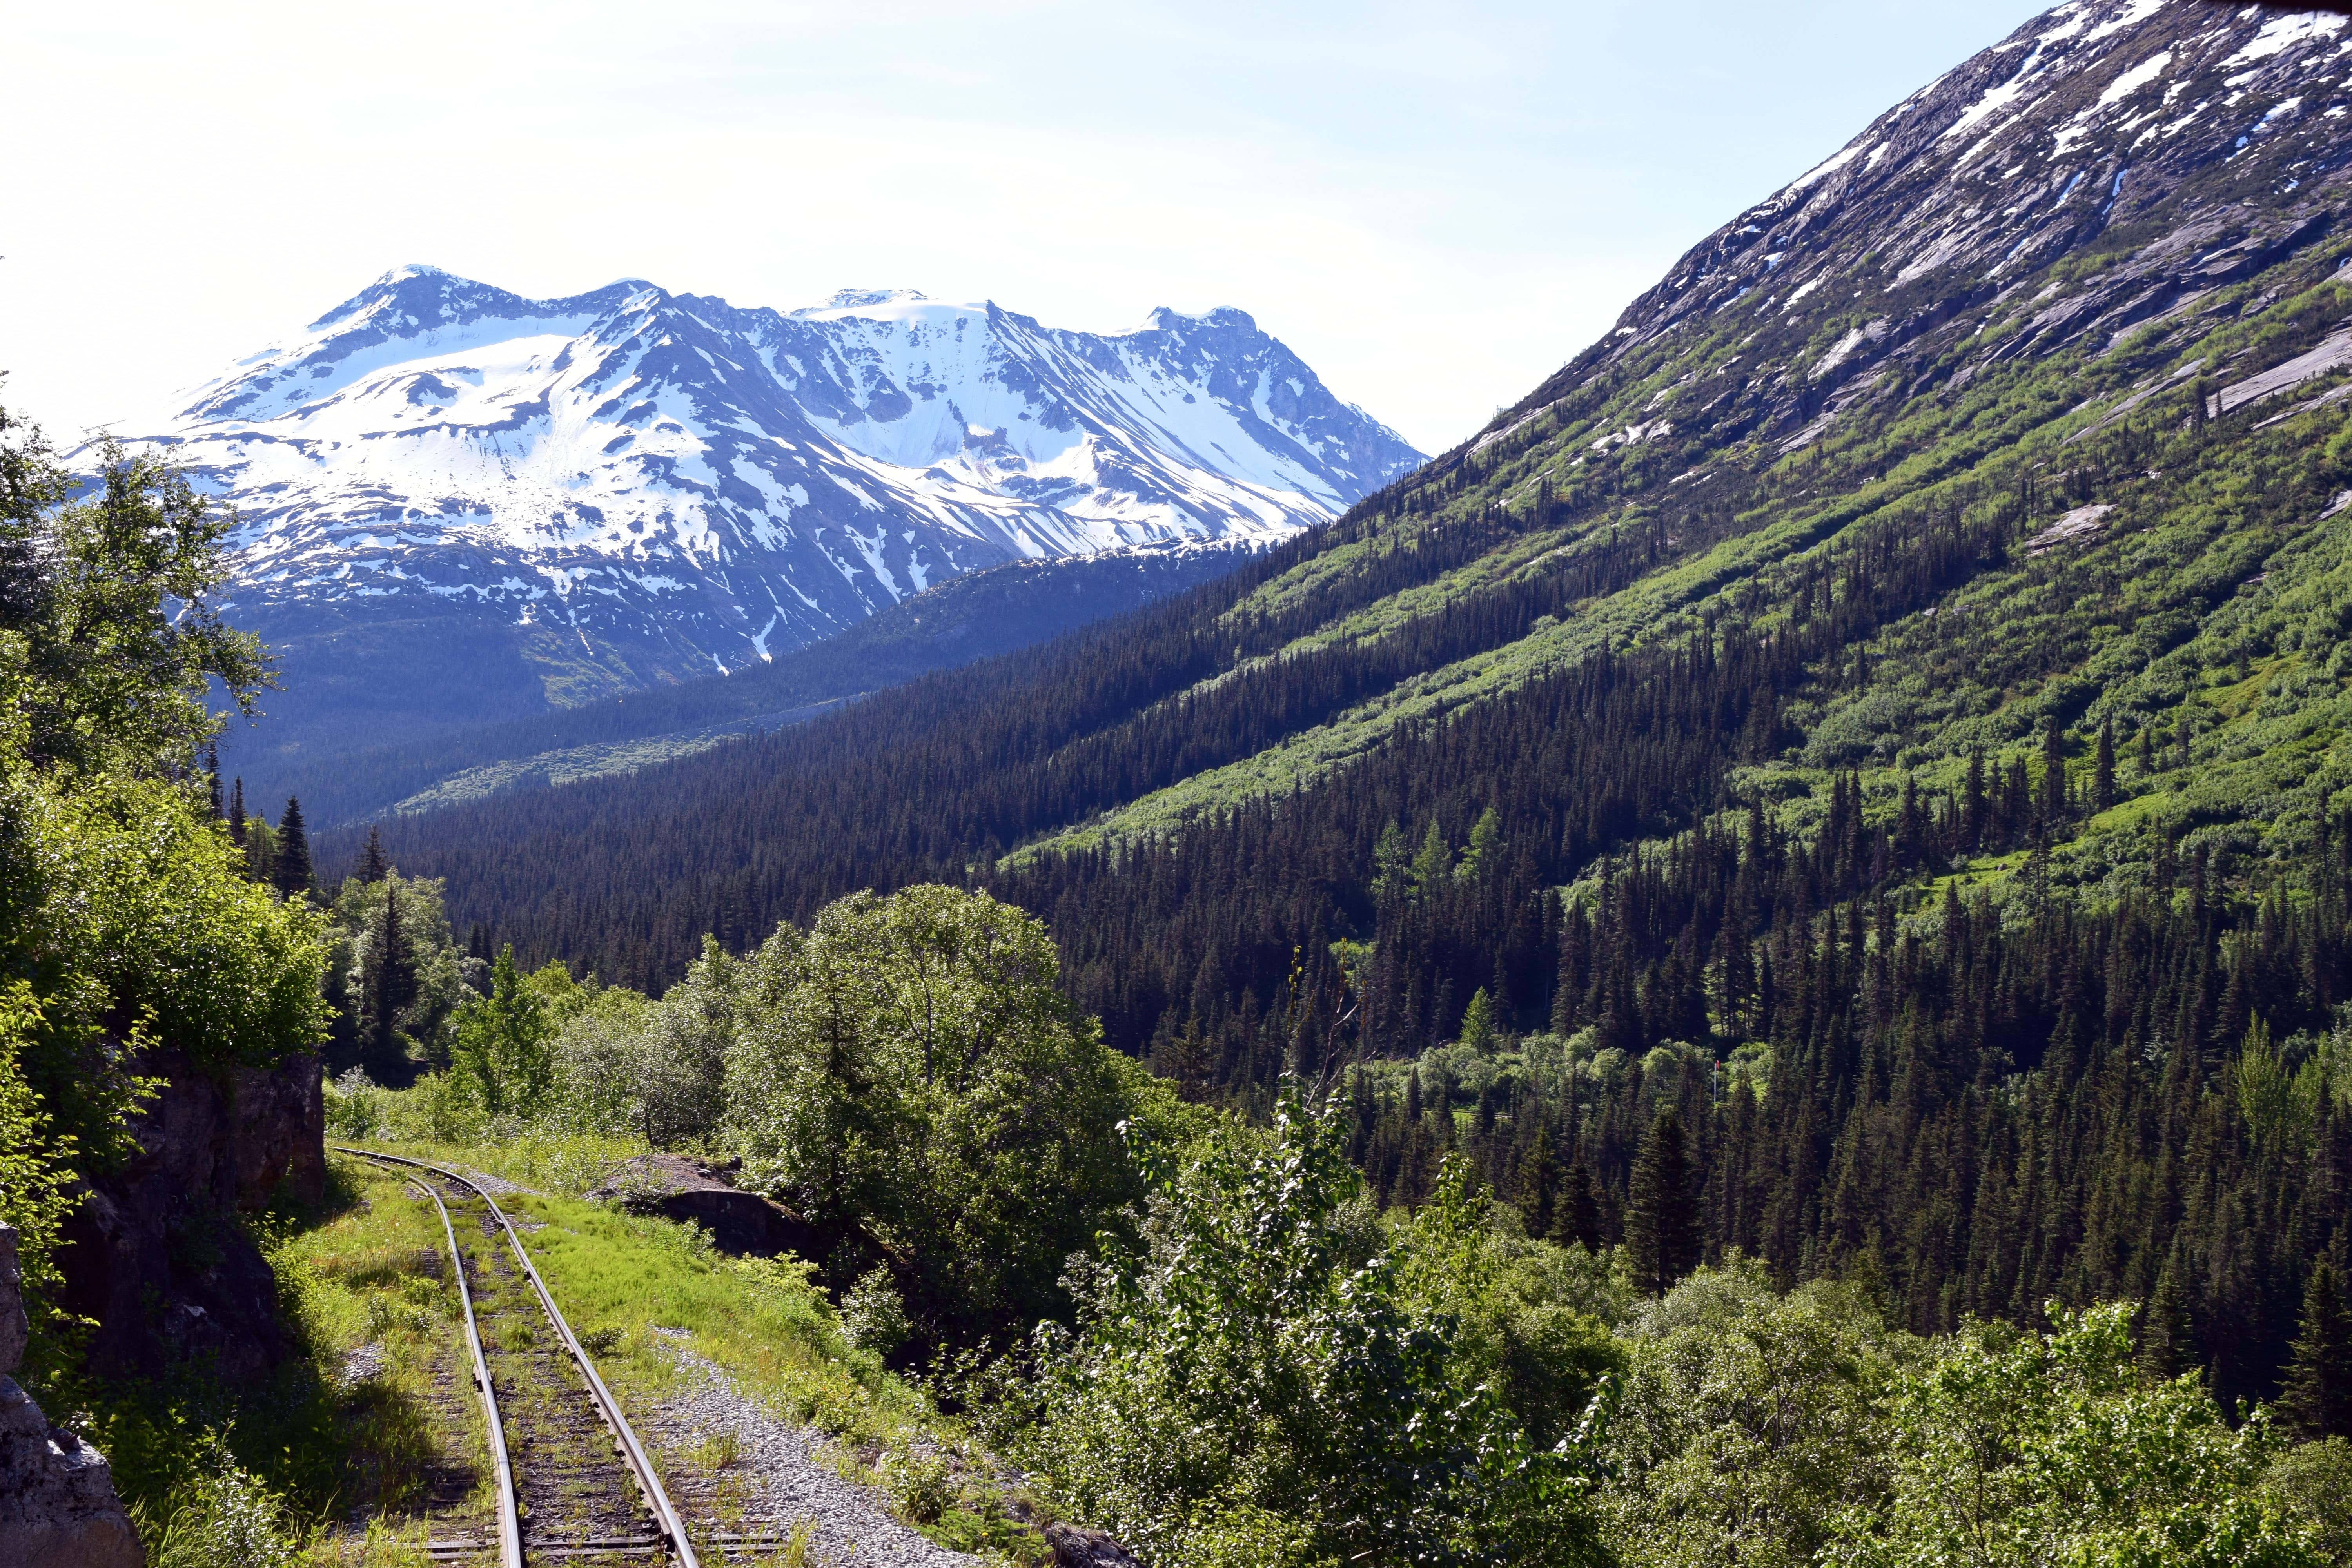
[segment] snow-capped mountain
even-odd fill
[[[2226,303],[2216,290],[2339,232],[2352,31],[2346,16],[2175,0],[2068,0],[1905,99],[1821,164],[1717,230],[1628,308],[1610,333],[1496,420],[1482,442],[1524,426],[1582,385],[1671,344],[1740,326],[1742,354],[1723,371],[1676,381],[1668,407],[1601,438],[1612,446],[1743,427],[1790,451],[1817,440],[1859,406],[1895,406],[1942,382],[1957,391],[1985,367],[2091,342],[2114,346],[2142,327],[2178,331]],[[1986,335],[1992,309],[2031,285],[2031,310],[2018,327]]]
[[[624,281],[573,298],[533,300],[424,266],[394,270],[293,337],[199,389],[166,429],[146,436],[239,510],[234,620],[287,649],[290,676],[354,692],[433,669],[436,681],[467,679],[444,658],[453,637],[480,651],[509,646],[522,668],[482,671],[483,712],[446,700],[450,719],[502,717],[539,700],[562,705],[649,683],[725,671],[837,632],[947,576],[998,562],[1198,539],[1275,540],[1334,513],[1421,459],[1397,434],[1328,391],[1308,366],[1238,310],[1188,316],[1162,309],[1125,334],[1060,331],[992,304],[945,305],[908,291],[844,291],[821,306],[785,313]],[[401,658],[395,625],[436,640],[444,654]]]

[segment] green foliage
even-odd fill
[[[912,1332],[901,1297],[887,1268],[877,1266],[865,1273],[842,1298],[840,1310],[844,1334],[853,1344],[886,1357],[904,1345]]]
[[[848,1241],[832,1265],[851,1279],[881,1263],[897,1278],[913,1320],[930,1339],[977,1337],[1066,1310],[1056,1278],[1064,1258],[1086,1246],[1139,1191],[1114,1129],[1153,1098],[1099,1043],[1097,1029],[1056,990],[1057,955],[1041,922],[985,895],[926,885],[884,899],[859,894],[825,908],[807,934],[785,926],[762,946],[736,982],[735,1047],[725,1067],[730,1123],[747,1157],[745,1177]]]
[[[1412,1299],[1410,1279],[1444,1279],[1443,1296],[1486,1296],[1494,1259],[1470,1239],[1478,1217],[1466,1198],[1423,1234],[1417,1263],[1378,1247],[1356,1215],[1361,1181],[1346,1159],[1343,1123],[1307,1112],[1287,1089],[1269,1137],[1228,1132],[1181,1164],[1162,1159],[1141,1248],[1087,1268],[1076,1330],[1041,1329],[1024,1407],[1035,1419],[1007,1436],[1070,1514],[1100,1523],[1167,1568],[1236,1561],[1243,1541],[1285,1563],[1579,1561],[1591,1557],[1587,1429],[1539,1449],[1492,1384],[1467,1384],[1464,1375],[1498,1359],[1453,1312]]]
[[[342,1139],[363,1140],[376,1136],[384,1124],[385,1110],[382,1092],[362,1068],[354,1067],[327,1083],[322,1093],[326,1129],[331,1135]]]
[[[1671,1106],[1661,1106],[1644,1137],[1632,1173],[1629,1189],[1626,1247],[1636,1286],[1653,1295],[1663,1294],[1699,1261],[1702,1242],[1697,1195],[1687,1141],[1678,1115]]]
[[[1455,873],[1457,879],[1464,882],[1476,882],[1498,868],[1502,845],[1502,823],[1499,812],[1490,805],[1483,810],[1474,825]]]
[[[117,768],[147,774],[188,760],[217,727],[205,704],[207,678],[216,679],[245,712],[268,675],[257,641],[221,624],[212,596],[227,576],[221,543],[236,519],[214,508],[159,456],[129,456],[110,438],[100,443],[98,484],[85,499],[71,500],[79,487],[37,429],[0,411],[0,702],[9,710],[12,745],[36,769],[63,768],[79,774]]]
[[[1433,1198],[1398,1228],[1393,1241],[1405,1294],[1417,1311],[1449,1321],[1454,1326],[1449,1373],[1457,1386],[1492,1388],[1537,1449],[1549,1449],[1574,1436],[1606,1379],[1623,1371],[1625,1352],[1593,1310],[1594,1282],[1585,1276],[1591,1257],[1524,1237],[1467,1160],[1450,1156],[1443,1163]]]
[[[2305,1538],[2263,1501],[2259,1484],[2279,1445],[2266,1416],[2257,1414],[2233,1433],[2192,1375],[2150,1386],[2134,1369],[2127,1303],[2071,1312],[2053,1307],[2054,1333],[2032,1335],[1985,1323],[1972,1325],[1926,1364],[1901,1375],[1889,1403],[1885,1438],[1893,1473],[1885,1499],[1843,1515],[1831,1560],[1853,1565],[1937,1563],[2199,1565],[2305,1564],[2321,1561]]]
[[[338,1066],[362,1065],[379,1080],[395,1082],[416,1062],[446,1063],[454,1045],[452,1023],[458,1007],[488,983],[478,960],[468,960],[457,947],[444,910],[444,882],[437,879],[404,879],[395,870],[373,880],[345,879],[328,910],[328,951],[323,995],[336,1011],[330,1055]]]
[[[658,1145],[652,1109],[658,1102],[667,1077],[645,1062],[642,1043],[652,1027],[657,1004],[625,987],[602,987],[562,1025],[551,1045],[555,1063],[556,1105],[550,1117],[554,1124],[570,1131],[638,1137]]]
[[[1439,825],[1433,818],[1429,826],[1421,848],[1412,863],[1410,876],[1412,889],[1417,897],[1426,898],[1443,885],[1448,875],[1452,856]]]
[[[1494,1047],[1496,1028],[1491,1001],[1486,989],[1482,986],[1475,993],[1464,1014],[1459,1031],[1459,1043],[1470,1050],[1483,1054]]]
[[[549,1003],[539,988],[525,984],[509,945],[503,949],[493,969],[489,994],[469,998],[457,1008],[453,1019],[452,1076],[461,1082],[486,1116],[527,1118],[547,1109],[555,1078]]]
[[[202,1468],[173,1493],[161,1528],[142,1531],[154,1542],[149,1559],[151,1568],[294,1568],[300,1560],[298,1529],[285,1502],[257,1478],[239,1467],[224,1444],[215,1438]]]
[[[2263,1481],[2263,1494],[2290,1522],[2308,1531],[2321,1561],[2339,1564],[2352,1561],[2352,1440],[2334,1437],[2299,1446],[2275,1458]]]
[[[29,1317],[45,1327],[52,1310],[49,1302],[60,1278],[53,1255],[61,1224],[79,1201],[73,1192],[76,1142],[72,1135],[53,1133],[48,1115],[21,1071],[20,1058],[41,1032],[41,1011],[26,983],[16,980],[0,989],[0,1225],[14,1228]]]
[[[1775,1295],[1758,1263],[1735,1260],[1689,1278],[1648,1310],[1633,1340],[1624,1400],[1608,1443],[1613,1475],[1603,1498],[1609,1539],[1622,1561],[1666,1566],[1723,1563],[1791,1564],[1815,1562],[1840,1509],[1874,1500],[1884,1482],[1887,1457],[1876,1405],[1906,1355],[1901,1338],[1884,1330],[1874,1310],[1848,1288],[1815,1284],[1785,1298]]]
[[[2352,1437],[2352,1310],[2348,1312],[2333,1263],[2324,1258],[2314,1267],[2304,1295],[2299,1332],[2294,1342],[2280,1403],[2280,1413],[2299,1435],[2308,1437]]]

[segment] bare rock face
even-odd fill
[[[65,1228],[65,1305],[99,1321],[88,1351],[92,1369],[110,1374],[156,1374],[173,1365],[198,1363],[230,1383],[260,1374],[282,1360],[288,1347],[276,1311],[276,1281],[266,1261],[235,1223],[236,1212],[258,1210],[281,1186],[311,1200],[324,1193],[323,1104],[318,1060],[304,1055],[269,1069],[240,1069],[217,1079],[167,1054],[142,1065],[142,1070],[167,1079],[167,1088],[132,1126],[141,1154],[95,1183]]]
[[[709,1232],[715,1248],[731,1255],[770,1257],[787,1252],[821,1263],[830,1250],[828,1239],[801,1215],[764,1196],[733,1187],[719,1169],[667,1153],[631,1159],[615,1177],[587,1194],[590,1198],[617,1199],[680,1222],[694,1222]]]
[[[145,1554],[113,1488],[110,1469],[104,1457],[71,1432],[51,1427],[37,1405],[9,1376],[20,1364],[28,1336],[14,1229],[0,1226],[0,1562],[11,1568],[143,1568]]]
[[[0,1225],[0,1375],[13,1373],[20,1365],[29,1341],[29,1322],[22,1300],[16,1231],[12,1227]]]
[[[1101,1531],[1056,1522],[1048,1525],[1045,1532],[1055,1568],[1140,1568],[1136,1560],[1117,1539]]]

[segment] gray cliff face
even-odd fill
[[[103,1456],[71,1432],[51,1426],[38,1406],[13,1380],[29,1339],[14,1229],[0,1226],[0,1563],[11,1568],[142,1568],[146,1557],[113,1488],[110,1468]]]
[[[61,1258],[67,1308],[99,1321],[89,1352],[91,1369],[104,1374],[149,1375],[190,1363],[231,1382],[264,1373],[288,1351],[276,1311],[276,1283],[265,1259],[235,1224],[235,1215],[262,1208],[283,1184],[296,1195],[314,1200],[324,1194],[323,1100],[317,1058],[304,1055],[270,1069],[238,1069],[219,1082],[168,1054],[142,1068],[169,1084],[132,1129],[141,1154],[94,1184],[68,1226]]]

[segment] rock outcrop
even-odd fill
[[[1137,1560],[1113,1537],[1101,1531],[1056,1522],[1048,1525],[1045,1532],[1055,1568],[1139,1568]]]
[[[114,1375],[153,1375],[171,1366],[200,1363],[226,1381],[252,1377],[278,1364],[288,1348],[276,1311],[276,1281],[266,1261],[234,1221],[237,1212],[259,1210],[280,1189],[311,1201],[324,1194],[323,1101],[318,1060],[304,1055],[268,1069],[236,1069],[216,1078],[167,1054],[143,1065],[142,1071],[167,1079],[167,1087],[131,1126],[141,1153],[95,1182],[66,1227],[64,1305],[99,1322],[88,1352],[92,1370]]]
[[[622,1201],[625,1205],[705,1227],[717,1249],[732,1255],[771,1257],[788,1252],[821,1263],[831,1250],[829,1240],[806,1220],[769,1198],[731,1186],[718,1169],[675,1155],[655,1154],[629,1160],[615,1176],[586,1195],[594,1198]]]
[[[0,1226],[0,1563],[11,1568],[143,1568],[145,1554],[114,1489],[108,1463],[97,1450],[70,1432],[52,1427],[37,1404],[13,1380],[29,1338],[14,1229]]]

